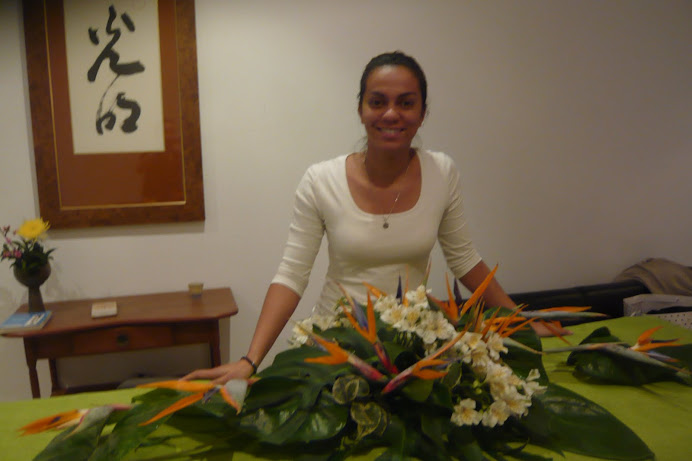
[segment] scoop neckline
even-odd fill
[[[343,167],[343,175],[346,191],[350,202],[354,209],[362,215],[370,217],[381,217],[387,215],[388,213],[377,214],[368,212],[360,208],[356,202],[351,192],[348,181],[346,165],[348,158],[359,153],[357,152],[353,152],[350,154],[345,155],[342,165]],[[416,202],[411,208],[400,212],[391,213],[390,217],[401,216],[411,213],[418,208],[424,193],[425,182],[424,179],[424,167],[423,157],[419,149],[415,149],[415,156],[417,156],[419,160],[421,181],[420,193]]]

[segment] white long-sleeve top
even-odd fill
[[[420,196],[414,207],[407,211],[391,214],[388,219],[389,228],[383,228],[385,215],[366,213],[358,207],[350,192],[346,176],[346,155],[312,165],[303,176],[296,191],[293,216],[282,261],[272,282],[285,285],[301,296],[305,290],[323,235],[327,234],[329,263],[320,297],[315,307],[332,310],[342,294],[338,287],[337,281],[356,299],[363,303],[366,296],[365,281],[389,293],[395,293],[400,274],[403,280],[408,272],[410,290],[414,289],[423,280],[434,244],[438,239],[449,268],[457,278],[463,276],[481,260],[470,239],[463,209],[459,173],[452,159],[444,153],[419,150],[422,182]]]

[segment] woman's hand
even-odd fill
[[[541,323],[532,322],[531,326],[536,334],[540,337],[551,337],[559,335],[564,336],[570,335],[573,333],[571,331],[557,325],[551,324],[551,328],[547,327],[545,324]]]
[[[258,364],[262,361],[295,310],[301,297],[291,289],[281,284],[273,283],[268,289],[253,338],[247,353]],[[215,384],[223,384],[232,379],[248,379],[253,373],[253,367],[248,360],[241,360],[212,368],[196,370],[184,376],[181,380],[204,379],[209,379]]]
[[[238,361],[229,363],[212,368],[195,370],[181,378],[182,380],[205,379],[212,380],[212,384],[223,384],[232,379],[247,379],[253,374],[253,368],[246,360],[240,360]]]

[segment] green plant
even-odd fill
[[[47,263],[52,258],[51,253],[56,249],[46,249],[42,242],[45,238],[50,225],[41,218],[34,219],[25,221],[18,229],[12,232],[10,226],[6,226],[2,227],[2,233],[4,240],[0,256],[0,260],[12,260],[10,267],[15,267],[24,272],[29,273],[34,273]]]
[[[464,305],[451,299],[445,302],[434,299],[424,286],[395,296],[371,290],[376,298],[363,307],[347,297],[337,306],[338,314],[315,315],[295,325],[293,341],[295,347],[279,354],[271,365],[249,380],[231,380],[223,386],[205,382],[168,381],[144,385],[157,389],[135,397],[132,406],[105,406],[46,417],[21,428],[26,434],[67,427],[36,457],[34,461],[61,459],[122,460],[136,453],[139,459],[226,459],[237,451],[271,459],[340,460],[369,451],[381,461],[417,459],[482,461],[488,459],[546,460],[550,459],[521,451],[527,445],[539,445],[558,454],[567,451],[600,458],[638,461],[653,459],[655,455],[636,434],[604,408],[582,396],[549,381],[542,362],[542,354],[559,350],[541,351],[541,342],[526,323],[563,316],[580,318],[594,315],[567,307],[532,312],[483,307],[481,287]],[[689,352],[680,355],[682,368],[658,361],[650,350],[676,342],[652,340],[653,329],[644,333],[631,348],[605,331],[595,334],[582,344],[561,349],[578,352],[578,365],[587,373],[605,355],[613,356],[601,368],[641,366],[647,380],[623,381],[635,385],[651,380],[689,378]]]

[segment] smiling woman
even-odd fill
[[[416,165],[410,178],[408,174],[415,157],[415,152],[411,147],[411,143],[424,119],[425,106],[420,89],[421,85],[413,72],[402,65],[383,65],[372,70],[367,77],[365,89],[360,98],[359,113],[367,135],[367,149],[362,154],[362,169],[359,163],[360,155],[352,155],[349,179],[349,188],[357,205],[364,211],[376,214],[385,214],[383,228],[389,229],[389,219],[396,208],[398,212],[407,211],[415,205],[420,194],[420,166]]]
[[[408,151],[412,140],[423,121],[425,113],[425,108],[420,91],[420,86],[414,74],[407,67],[387,65],[375,69],[368,78],[364,101],[360,104],[359,111],[360,116],[367,133],[368,141],[367,153],[375,156],[377,151]]]
[[[412,286],[418,286],[425,278],[434,244],[439,241],[451,272],[471,291],[475,290],[490,272],[471,242],[463,208],[459,173],[450,157],[443,153],[412,148],[411,143],[425,117],[427,105],[427,82],[424,72],[415,59],[399,51],[379,54],[367,64],[361,76],[357,110],[367,135],[366,149],[313,165],[307,170],[297,189],[293,214],[283,258],[268,290],[249,350],[244,356],[257,365],[261,362],[295,310],[306,287],[323,235],[329,241],[329,265],[315,310],[332,312],[343,290],[359,302],[364,303],[361,281],[366,280],[388,292],[395,292],[398,278],[405,276]],[[254,372],[248,360],[242,359],[219,367],[191,372],[186,379],[203,378],[222,383],[232,378],[246,378]],[[515,307],[513,303],[494,279],[486,289],[486,301],[493,306]]]

